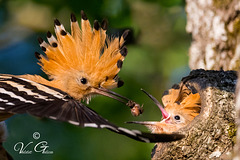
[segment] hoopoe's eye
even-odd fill
[[[174,116],[174,119],[178,121],[180,120],[180,116],[179,115],[175,115],[177,116]]]
[[[86,84],[87,83],[87,79],[85,78],[81,78],[81,80],[80,80],[82,84]]]

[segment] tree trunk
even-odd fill
[[[192,34],[192,38],[193,40],[189,52],[189,65],[191,69],[197,69],[201,68],[211,70],[217,70],[221,69],[226,70],[235,70],[239,68],[240,64],[240,24],[240,0],[186,0],[187,24],[186,31]]]
[[[232,159],[239,160],[240,160],[240,81],[238,78],[238,81],[236,91],[236,116],[237,114],[236,125],[237,130],[236,143],[234,149],[234,153],[233,157],[235,157]]]
[[[192,34],[193,40],[189,52],[189,65],[191,69],[196,69],[200,68],[207,69],[213,69],[217,70],[221,69],[226,70],[239,70],[240,64],[240,0],[207,0],[195,1],[187,0],[186,6],[187,18],[187,25],[186,30]],[[239,94],[240,84],[238,86],[236,100],[238,103],[236,106],[237,115],[236,120],[239,129],[240,127],[240,98]],[[240,159],[240,128],[238,131],[236,143],[234,156]]]
[[[182,81],[189,84],[190,86],[194,86],[199,93],[201,98],[201,113],[186,127],[181,129],[179,132],[184,134],[187,137],[179,141],[168,143],[158,143],[153,150],[152,155],[153,160],[172,159],[195,159],[228,158],[228,153],[232,152],[235,141],[235,136],[236,132],[235,125],[235,96],[234,92],[237,79],[237,73],[234,71],[215,71],[195,70],[190,73],[190,75],[182,79]]]

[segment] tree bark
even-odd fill
[[[240,64],[240,0],[226,0],[222,1],[218,0],[206,0],[196,1],[186,0],[187,24],[186,31],[192,34],[193,40],[191,46],[189,50],[189,65],[191,69],[196,69],[200,68],[207,69],[213,69],[217,70],[221,69],[226,70],[239,70]],[[238,86],[236,100],[238,103],[235,110],[237,113],[236,122],[239,129],[240,117],[240,95],[239,97],[240,83]],[[234,157],[240,159],[240,130],[238,130],[237,138],[236,143]]]
[[[234,147],[234,152],[233,159],[238,160],[240,160],[240,81],[238,78],[238,81],[236,91],[236,113],[237,117],[236,122],[237,133],[236,136],[237,134],[236,139],[236,143]]]
[[[237,70],[240,65],[240,25],[240,1],[238,0],[186,0],[187,24],[186,31],[192,34],[192,38],[193,40],[189,52],[189,65],[191,69],[197,69],[201,68],[211,70],[217,70],[221,69],[226,70]]]
[[[197,70],[193,70],[190,75],[182,79],[183,83],[188,83],[189,85],[194,87],[199,92],[201,99],[201,113],[186,127],[181,129],[179,132],[185,135],[186,137],[179,141],[168,143],[158,143],[154,148],[152,154],[152,159],[156,160],[169,159],[210,159],[214,158],[221,159],[228,158],[228,154],[232,152],[235,141],[236,128],[235,127],[235,120],[236,116],[235,109],[235,92],[234,94],[237,78],[237,73],[234,71],[213,71]]]

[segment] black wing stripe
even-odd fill
[[[28,104],[24,102],[19,100],[20,99],[16,99],[9,95],[4,93],[1,93],[1,87],[0,90],[1,103],[0,107],[2,107],[6,109],[10,108],[8,107],[13,107],[17,105],[26,104]]]
[[[53,96],[54,95],[48,94],[48,93],[38,89],[37,87],[33,85],[29,82],[23,80],[21,79],[13,78],[11,79],[14,83],[15,82],[24,86],[24,88],[31,90],[33,92],[43,96],[49,97],[51,99],[57,98]]]
[[[10,97],[11,98],[10,96],[4,94],[1,94],[0,92],[0,98],[1,96],[0,101],[0,107],[2,106],[6,106],[4,105],[9,106],[14,105],[14,103],[10,100],[8,99],[10,98],[6,98],[6,96]],[[6,109],[2,107],[4,111]],[[2,95],[3,95],[5,96],[3,97]],[[1,110],[2,109],[0,109],[0,110]]]
[[[71,111],[72,111],[72,107],[70,107],[67,105],[63,105],[62,104],[61,109],[57,116],[57,119],[62,119],[62,118],[67,120],[68,118],[69,120],[70,115],[68,114],[72,114]]]
[[[0,89],[0,93],[5,94],[3,95],[6,95],[2,97],[3,100],[8,100],[9,102],[13,102],[14,100],[14,99],[19,101],[23,103],[29,103],[34,104],[36,103],[30,100],[28,100],[22,97],[23,96],[16,95],[16,92],[15,94],[16,90],[15,92],[9,91],[2,87]],[[7,98],[8,96],[8,99],[5,99]],[[5,97],[4,99],[3,97],[4,97]]]
[[[28,88],[28,90],[38,94],[39,95],[48,97],[53,99],[56,98],[65,100],[65,92],[60,91],[62,90],[56,89],[56,88],[41,84],[34,82],[23,78],[13,77],[15,76],[10,77],[10,75],[1,75],[0,73],[0,81],[4,82],[9,81],[13,82],[19,85],[21,85],[27,90]]]
[[[58,98],[60,99],[64,98],[65,93],[58,89],[48,86],[31,81],[26,79],[20,78],[12,77],[11,81],[15,82],[22,85],[27,89],[31,90],[32,92],[37,93],[40,95],[48,97],[54,99],[54,98]],[[50,92],[45,92],[48,91]],[[60,96],[57,96],[58,95]]]
[[[30,108],[28,110],[29,113],[35,116],[42,117],[49,117],[49,115],[54,116],[52,117],[56,117],[59,111],[59,107],[55,105],[54,101],[53,103],[49,103],[47,104],[44,102],[43,102],[38,104],[34,106],[33,106]]]
[[[67,108],[69,110],[64,110],[67,112],[64,114],[62,114],[61,118],[68,120],[69,120],[69,123],[75,123],[75,125],[79,125],[79,119],[77,113],[76,114],[75,109],[76,108],[67,106],[66,102],[64,105],[63,103],[63,108]],[[72,121],[75,119],[77,122]]]
[[[34,95],[35,94],[31,95],[27,93],[31,93],[31,90],[26,90],[22,91],[24,90],[20,91],[19,89],[23,86],[19,86],[19,85],[15,87],[10,84],[9,84],[6,82],[0,82],[0,84],[1,88],[6,90],[6,91],[14,93],[17,96],[19,96],[23,98],[23,99],[21,100],[22,102],[26,103],[26,101],[22,100],[24,99],[27,100],[29,100],[35,103],[41,102],[43,99],[46,100],[51,100],[49,99],[47,98],[49,97],[43,97],[42,95],[42,97]],[[10,96],[13,98],[14,98],[14,96]],[[7,92],[4,93],[7,94]],[[10,95],[9,92],[8,95]]]
[[[12,80],[20,84],[26,85],[25,86],[25,87],[34,91],[36,91],[36,93],[37,93],[51,97],[52,95],[52,98],[57,98],[51,94],[49,94],[49,93],[42,90],[39,90],[37,86],[36,88],[36,84],[38,84],[40,86],[44,86],[57,92],[59,92],[58,95],[60,95],[64,97],[65,94],[66,93],[56,88],[42,84],[37,83],[32,81],[21,78],[19,78],[13,77]]]
[[[7,112],[12,113],[20,113],[18,114],[26,113],[28,108],[31,108],[32,105],[30,104],[22,104],[20,105],[19,105],[15,106],[17,105],[12,106],[8,106],[6,109]]]

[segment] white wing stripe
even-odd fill
[[[16,105],[13,103],[9,102],[7,103],[5,104],[7,105]],[[5,109],[5,108],[4,107],[4,109]]]
[[[17,88],[19,91],[23,91],[27,93],[29,95],[34,96],[34,98],[43,99],[47,101],[54,101],[54,99],[48,99],[48,97],[46,96],[41,95],[37,93],[32,92],[30,89],[24,88],[24,85],[21,85],[21,84],[10,81],[6,81],[4,82],[12,86],[13,87]]]
[[[89,127],[98,128],[97,124],[93,123],[86,123],[85,122],[84,127]]]
[[[122,131],[129,134],[130,135],[132,135],[136,137],[136,133],[132,132],[132,131],[125,128],[119,127],[118,130]]]
[[[1,98],[0,99],[1,102],[5,102],[6,105],[16,105],[12,103],[7,100],[5,100]],[[0,107],[0,109],[6,110],[5,109],[5,108]]]
[[[4,94],[6,94],[13,98],[17,99],[23,102],[28,103],[37,104],[35,102],[28,100],[27,100],[22,97],[18,96],[12,92],[8,91],[3,88],[0,88],[0,92]]]
[[[99,128],[108,128],[113,130],[117,132],[119,132],[117,129],[112,126],[103,124],[99,126],[101,127]]]
[[[150,143],[150,140],[146,138],[139,136],[139,140],[140,139],[147,143]]]
[[[65,96],[64,95],[45,86],[40,84],[33,81],[22,78],[18,78],[24,81],[26,81],[32,84],[32,85],[37,87],[37,89],[45,92],[52,95],[53,96],[59,99],[61,99],[65,101],[67,101],[65,98],[64,100]]]
[[[49,118],[56,120],[57,120],[57,118],[52,116],[49,116]]]
[[[0,98],[0,101],[3,102],[8,102],[8,100],[3,100],[5,99]]]
[[[11,79],[12,77],[4,75],[0,75],[0,78],[5,79]]]
[[[131,130],[134,132],[140,135],[142,134],[142,132],[138,130]]]
[[[76,121],[69,120],[68,122],[74,125],[79,125],[79,122],[74,122]]]

